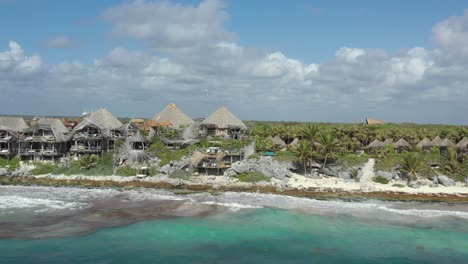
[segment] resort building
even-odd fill
[[[235,150],[224,150],[219,147],[210,147],[199,151],[195,151],[192,156],[192,160],[191,165],[194,170],[200,173],[204,173],[208,175],[219,175],[223,174],[225,170],[229,169],[234,162],[239,161],[243,159],[245,154],[243,149]]]
[[[121,130],[123,124],[110,112],[106,108],[102,108],[97,111],[83,118],[83,121],[74,128],[70,135],[71,144],[70,153],[78,157],[84,154],[100,154],[105,151],[113,150],[115,141],[123,138]]]
[[[21,132],[29,127],[22,117],[18,117],[0,116],[0,157],[5,158],[10,158],[16,156],[18,151],[18,141],[20,132]]]
[[[242,121],[233,114],[225,107],[221,107],[216,111],[200,123],[200,134],[207,136],[218,136],[222,137],[235,139],[239,139],[244,136],[248,128]]]
[[[67,153],[68,134],[69,130],[65,126],[60,119],[54,118],[41,118],[34,121],[34,125],[24,130],[20,135],[19,142],[19,156],[23,159],[34,161],[55,161],[64,157]]]

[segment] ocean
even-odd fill
[[[319,200],[267,194],[226,192],[218,194],[200,193],[176,194],[165,190],[147,189],[128,190],[6,186],[0,186],[0,263],[258,263],[468,263],[468,204],[454,204],[410,202],[390,202],[374,200]]]

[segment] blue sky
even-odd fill
[[[380,118],[396,122],[435,122],[468,123],[466,117],[452,115],[467,109],[459,97],[466,95],[466,79],[462,76],[446,76],[449,66],[463,72],[467,64],[456,60],[465,56],[463,45],[468,38],[466,13],[468,2],[451,0],[447,1],[262,1],[258,0],[240,1],[141,1],[93,0],[71,1],[49,0],[38,1],[0,0],[0,60],[3,53],[18,64],[36,54],[40,59],[40,65],[35,65],[37,72],[15,75],[13,61],[1,75],[8,77],[2,89],[14,99],[6,113],[36,113],[41,114],[78,113],[84,109],[105,105],[120,115],[151,116],[170,101],[180,101],[193,116],[204,115],[220,104],[226,104],[245,119],[275,119],[274,111],[282,97],[285,105],[302,100],[295,110],[287,107],[276,109],[283,114],[279,118],[287,120],[357,122],[374,113]],[[59,90],[66,83],[75,101],[67,103],[68,98],[56,98],[57,106],[37,110],[37,106],[46,104],[52,99],[36,97],[36,101],[21,106],[20,95],[31,95]],[[140,96],[157,103],[157,107],[143,107],[137,100],[121,103],[120,94],[130,97]],[[238,103],[253,99],[237,97],[250,92],[261,98],[255,111]],[[207,90],[213,96],[194,103],[179,93],[190,91],[194,94]],[[8,53],[10,40],[18,43],[25,58],[14,60]],[[87,94],[100,90],[95,102],[80,102]],[[378,97],[382,104],[397,106],[401,111],[390,112],[373,100]],[[440,105],[442,109],[431,114],[437,119],[431,121],[429,104]],[[369,76],[358,69],[372,69],[382,67],[381,71]],[[77,69],[66,73],[63,64],[78,63]],[[323,105],[323,100],[347,95],[336,100],[335,105]],[[121,79],[117,86],[112,76],[117,70]],[[415,94],[425,92],[427,99],[416,98]],[[137,30],[147,26],[151,31],[143,34]],[[63,74],[66,80],[57,79],[57,70]],[[218,49],[225,52],[218,57],[212,56]],[[399,100],[403,94],[412,100]],[[413,109],[415,104],[422,105],[421,110]],[[29,81],[36,84],[35,88],[28,87]],[[189,28],[194,23],[196,19],[198,27]],[[243,67],[254,67],[241,72]],[[91,78],[91,73],[102,73]],[[334,75],[343,78],[331,80]],[[457,34],[444,34],[458,30]],[[144,60],[138,57],[151,59],[140,64]],[[308,94],[307,100],[300,94]],[[359,99],[360,103],[348,103]]]

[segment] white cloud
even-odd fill
[[[465,11],[463,16],[456,16],[448,18],[448,19],[438,23],[433,27],[433,35],[432,37],[435,43],[446,52],[453,54],[457,56],[468,56],[468,9]]]
[[[178,4],[171,2],[149,2],[139,1],[114,7],[106,11],[104,16],[111,25],[113,34],[143,41],[147,48],[140,50],[129,50],[123,47],[114,48],[90,65],[79,62],[67,62],[45,66],[38,55],[26,56],[18,44],[11,41],[9,50],[0,53],[0,76],[14,76],[11,72],[24,73],[43,73],[29,77],[0,79],[0,87],[8,87],[3,95],[22,100],[18,91],[29,95],[34,94],[34,100],[11,105],[12,109],[27,107],[34,109],[43,109],[44,105],[64,108],[62,112],[70,111],[74,114],[81,112],[84,107],[110,106],[119,115],[150,116],[159,111],[165,104],[174,101],[195,117],[207,115],[217,107],[225,104],[241,117],[247,119],[317,120],[324,121],[360,121],[369,115],[392,121],[447,122],[468,122],[466,118],[468,91],[468,61],[454,58],[465,54],[462,37],[446,37],[436,43],[439,49],[433,50],[417,47],[391,54],[382,50],[346,47],[340,48],[332,60],[319,64],[309,64],[297,59],[290,58],[280,51],[272,52],[246,47],[236,43],[224,26],[227,15],[221,2],[207,0],[196,6]],[[438,27],[459,32],[468,25],[468,12],[462,17],[453,17],[434,26],[434,39],[441,38]],[[190,32],[180,35],[182,29]],[[196,26],[188,25],[192,21]]]

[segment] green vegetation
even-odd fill
[[[237,179],[241,182],[252,182],[250,183],[263,181],[270,182],[271,180],[271,179],[260,172],[250,172],[248,173],[243,173],[236,176]]]
[[[49,174],[53,172],[56,168],[56,166],[55,164],[47,163],[35,163],[35,168],[30,171],[32,175],[38,175]]]
[[[20,167],[20,159],[18,158],[14,158],[7,160],[9,159],[0,158],[0,168],[6,168],[8,172],[12,172],[16,170],[16,169]]]
[[[388,181],[385,177],[379,176],[375,176],[377,177],[372,178],[372,182],[373,181],[377,183],[383,184],[387,184],[389,183],[389,179]]]
[[[136,176],[138,174],[138,170],[133,168],[129,166],[121,166],[115,169],[115,175],[122,176]]]
[[[191,175],[190,172],[183,170],[176,170],[171,176],[171,178],[177,178],[183,180],[189,180]]]
[[[391,186],[401,188],[405,187],[405,185],[401,184],[394,184]]]
[[[159,140],[155,140],[150,146],[148,149],[148,151],[157,157],[161,160],[160,165],[161,166],[168,164],[172,161],[181,159],[185,156],[190,155],[196,148],[196,146],[190,146],[186,148],[182,149],[168,149],[163,142]]]
[[[301,141],[300,141],[299,145],[294,149],[294,153],[296,154],[299,161],[303,167],[304,174],[306,174],[306,171],[307,165],[311,159],[312,159],[313,155],[312,147],[309,141],[305,140]]]
[[[365,164],[369,159],[369,155],[365,154],[358,155],[353,153],[338,153],[338,154],[337,158],[340,163],[341,164],[347,167],[352,167],[361,166]]]

